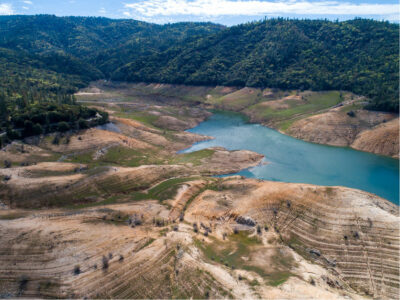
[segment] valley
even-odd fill
[[[105,17],[118,3],[96,10],[85,1],[68,1],[71,14],[83,14],[76,5],[91,7],[94,16],[28,15],[34,11],[46,12],[35,0],[0,5],[0,298],[139,299],[400,299],[399,134],[399,26],[395,22],[361,18],[339,20],[274,16],[239,22],[232,26],[211,23],[219,17],[204,8],[218,1],[168,1],[168,6],[193,5],[206,12],[204,22],[193,22],[192,17],[172,16],[165,25],[133,20],[134,10],[141,3],[122,3],[114,19]],[[350,3],[273,1],[267,7],[348,7]],[[268,4],[264,1],[231,1],[243,7]],[[372,4],[356,3],[354,7],[377,7]],[[14,14],[14,7],[22,6],[23,14]],[[149,11],[159,11],[160,0]]]
[[[0,160],[10,162],[7,167],[0,169],[0,297],[93,298],[319,298],[329,299],[397,298],[399,294],[399,213],[397,205],[371,193],[339,186],[329,187],[310,184],[267,181],[240,176],[214,177],[234,173],[268,163],[269,158],[254,151],[213,147],[189,152],[181,151],[205,141],[212,141],[213,137],[186,131],[211,117],[210,109],[238,111],[245,114],[254,122],[259,122],[290,134],[297,123],[339,109],[339,113],[360,123],[356,130],[368,151],[375,152],[378,146],[370,143],[365,135],[372,133],[392,137],[391,124],[398,116],[388,113],[377,113],[373,116],[357,107],[359,96],[337,92],[305,92],[264,91],[246,88],[187,86],[121,83],[98,81],[76,93],[77,100],[85,105],[108,113],[110,123],[93,128],[31,137],[10,143],[0,151]],[[291,108],[283,119],[281,106]],[[347,115],[349,109],[355,112],[355,118]],[[321,95],[328,98],[318,102]]]
[[[396,113],[373,111],[363,109],[367,98],[347,92],[333,91],[320,92],[292,90],[287,91],[276,89],[240,88],[218,86],[214,87],[174,85],[166,84],[121,83],[98,81],[77,94],[79,100],[85,102],[96,101],[99,97],[111,103],[138,100],[155,101],[152,99],[177,103],[181,102],[185,105],[196,105],[201,108],[239,112],[248,117],[250,122],[259,123],[288,135],[310,142],[335,146],[349,147],[359,150],[392,157],[399,158],[399,117]],[[186,129],[194,127],[194,123],[181,123],[181,129]]]

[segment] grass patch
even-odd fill
[[[132,119],[137,121],[149,127],[159,129],[158,127],[153,124],[158,118],[158,116],[146,113],[147,112],[135,111],[136,112],[130,111],[125,111],[123,108],[122,111],[114,114],[115,116],[123,118]]]
[[[208,102],[219,108],[236,111],[238,111],[250,106],[258,102],[262,97],[262,92],[260,89],[250,88],[243,88],[232,93],[225,95],[221,97],[211,98]]]
[[[162,201],[173,198],[182,184],[183,183],[195,180],[200,178],[198,177],[185,177],[181,178],[173,178],[162,182],[156,186],[150,189],[147,194],[149,198],[156,199],[160,201]]]
[[[269,284],[272,286],[278,286],[282,284],[288,280],[288,279],[292,274],[289,272],[276,272],[270,276]]]
[[[247,256],[251,251],[250,247],[253,246],[259,245],[262,243],[256,238],[250,237],[244,232],[240,232],[237,234],[229,236],[228,241],[224,242],[219,241],[212,237],[209,237],[215,241],[209,244],[200,242],[199,240],[195,240],[195,245],[202,250],[205,255],[208,259],[216,261],[224,264],[230,267],[235,266],[233,267],[238,268],[255,271],[260,274],[264,275],[262,269],[252,266],[247,264],[246,260],[242,260],[242,256]]]
[[[352,111],[356,111],[362,109],[364,106],[360,103],[352,103],[352,104],[344,106],[339,110],[343,113],[346,113]]]
[[[13,212],[15,213],[4,214],[0,215],[0,220],[13,220],[26,217],[29,214],[25,212]]]
[[[46,170],[28,170],[27,173],[28,177],[33,178],[45,177],[56,176],[65,176],[75,174],[75,172],[74,170],[66,171]]]
[[[228,237],[227,241],[221,241],[216,239],[211,236],[209,238],[213,240],[211,243],[204,243],[196,239],[194,240],[195,246],[199,248],[208,259],[215,262],[223,264],[230,268],[234,267],[240,269],[255,272],[266,280],[270,286],[277,286],[285,282],[292,274],[290,270],[294,263],[293,257],[285,256],[278,251],[271,258],[272,265],[266,266],[262,266],[253,262],[253,255],[258,255],[253,251],[261,251],[262,244],[257,236],[251,237],[245,232],[241,231]],[[248,283],[252,286],[255,286],[259,284],[257,280]]]
[[[204,149],[197,151],[188,153],[180,154],[170,160],[170,164],[178,164],[191,163],[194,165],[200,165],[202,160],[206,158],[210,158],[215,152],[215,150],[209,149]]]
[[[155,239],[153,238],[149,238],[145,243],[136,250],[136,252],[138,252],[143,249],[147,247],[155,241]]]
[[[92,168],[100,166],[108,166],[112,165],[116,166],[135,167],[148,164],[161,164],[162,160],[158,157],[156,151],[147,150],[146,152],[121,146],[114,146],[107,149],[105,154],[101,156],[96,160],[92,159],[96,151],[90,151],[73,155],[69,157],[64,161],[68,162],[79,163],[88,165],[88,167]]]
[[[289,128],[291,124],[288,119],[294,119],[296,116],[304,118],[322,110],[327,109],[342,102],[344,100],[340,96],[340,92],[336,91],[331,91],[327,92],[315,92],[302,96],[304,97],[302,101],[296,100],[286,100],[285,104],[289,107],[284,109],[277,109],[261,104],[256,104],[248,108],[247,111],[249,114],[254,115],[259,119],[265,121],[272,121],[278,124],[278,128],[285,130]]]

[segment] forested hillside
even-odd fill
[[[94,80],[103,78],[116,80],[177,83],[200,85],[226,85],[260,87],[272,87],[284,89],[345,90],[368,96],[371,100],[368,108],[380,110],[398,111],[399,30],[397,24],[361,19],[343,22],[334,22],[318,20],[298,20],[274,19],[228,27],[209,23],[182,23],[159,25],[132,20],[116,20],[88,17],[58,17],[47,15],[32,16],[0,16],[0,86],[9,110],[13,109],[16,102],[25,103],[40,101],[57,101],[61,103],[79,88]]]
[[[163,51],[171,46],[188,37],[193,38],[201,37],[222,30],[222,26],[209,23],[182,23],[162,26],[131,20],[113,20],[102,18],[68,17],[63,18],[47,15],[37,16],[0,16],[0,59],[2,63],[0,67],[0,86],[7,87],[7,91],[16,91],[19,95],[28,94],[37,89],[44,93],[70,93],[92,80],[108,77],[113,71],[138,57],[149,56]]]
[[[34,111],[43,115],[47,115],[49,109],[48,104],[53,104],[49,110],[62,113],[64,109],[73,112],[71,117],[60,118],[69,123],[68,128],[79,128],[79,119],[83,116],[73,106],[77,105],[71,97],[78,89],[87,85],[90,81],[109,77],[114,70],[139,57],[148,56],[163,51],[172,45],[188,38],[195,39],[221,30],[224,26],[207,23],[182,23],[163,26],[131,20],[113,20],[102,18],[68,17],[63,18],[47,15],[37,16],[0,16],[0,131],[8,131],[11,138],[28,136],[33,130],[25,130],[23,122],[13,122],[14,118],[19,118],[26,112]],[[48,119],[46,124],[37,124],[36,130],[40,125],[45,125],[42,129],[37,131],[46,132],[57,131],[58,126],[50,126]],[[88,125],[97,123],[92,121]],[[81,125],[86,126],[82,120]]]
[[[360,19],[344,22],[275,19],[262,22],[250,23],[228,28],[218,33],[184,45],[178,45],[144,60],[139,58],[116,71],[111,77],[118,80],[178,83],[202,85],[228,85],[258,87],[275,87],[284,89],[347,90],[372,98],[371,109],[398,111],[398,105],[399,32],[397,24]]]

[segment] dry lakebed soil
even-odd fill
[[[54,135],[38,136],[9,144],[0,151],[0,161],[8,160],[12,162],[11,168],[0,168],[0,298],[163,298],[366,299],[399,299],[399,208],[394,198],[344,184],[330,186],[313,181],[271,179],[247,175],[258,168],[274,168],[273,155],[245,148],[235,149],[208,142],[219,141],[218,136],[200,134],[196,130],[206,120],[213,120],[211,109],[239,112],[248,117],[249,121],[262,124],[299,139],[314,143],[352,148],[384,156],[375,156],[387,161],[389,169],[398,163],[398,115],[362,110],[362,97],[348,93],[281,91],[246,88],[242,89],[223,87],[189,87],[169,85],[96,82],[77,94],[78,101],[109,112],[111,122],[104,126],[60,135],[58,143],[54,143]],[[236,137],[221,134],[231,140]]]

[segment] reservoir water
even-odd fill
[[[378,195],[399,205],[399,161],[395,159],[358,151],[348,148],[319,145],[299,140],[282,134],[274,130],[258,124],[247,123],[244,117],[238,114],[217,112],[208,119],[189,131],[214,137],[216,139],[200,142],[181,152],[192,152],[206,148],[220,146],[232,150],[246,149],[263,154],[267,163],[236,173],[243,176],[276,181],[303,183],[331,186],[343,186],[360,189]]]

